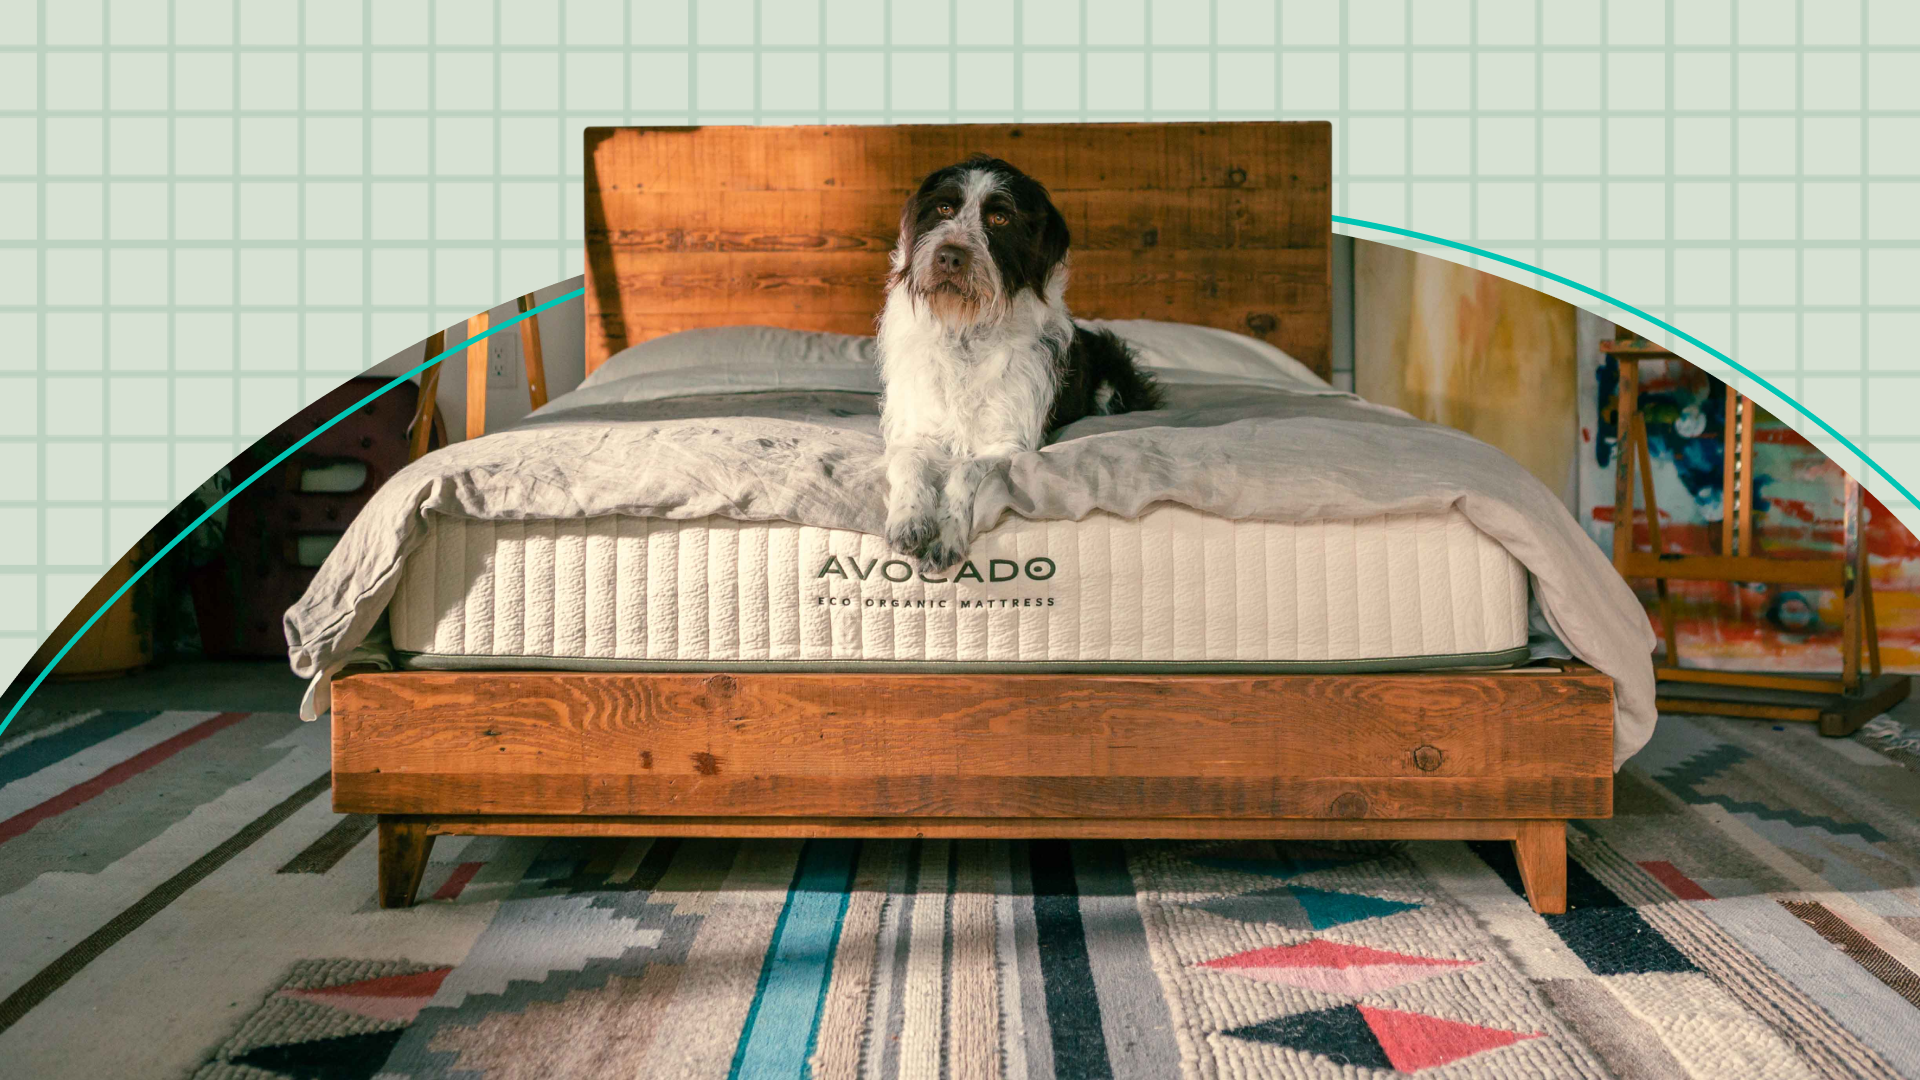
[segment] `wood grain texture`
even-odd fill
[[[1302,676],[846,675],[782,674],[374,673],[335,680],[334,758],[336,810],[386,813],[1113,818],[1554,818],[1606,816],[1611,808],[1612,684],[1589,668],[1556,673]]]
[[[1647,519],[1651,552],[1660,555],[1667,551],[1660,529],[1660,519],[1648,433],[1644,416],[1638,416],[1634,427],[1632,439],[1635,450],[1645,503],[1648,508]],[[1681,664],[1677,635],[1677,625],[1668,578],[1660,577],[1655,579],[1656,590],[1661,620],[1666,662],[1670,665]]]
[[[1056,818],[646,817],[521,816],[507,815],[439,815],[396,820],[419,820],[432,835],[805,838],[810,837],[1004,839],[1347,839],[1512,840],[1519,836],[1524,822],[1512,820],[1474,820],[1159,819],[1139,818],[1069,819]]]
[[[1735,686],[1780,691],[1837,695],[1845,691],[1840,680],[1794,675],[1782,675],[1683,668],[1657,664],[1655,668],[1656,679],[1718,686]]]
[[[1233,123],[596,128],[586,130],[586,367],[589,372],[622,347],[676,330],[748,322],[859,334],[872,333],[903,201],[927,173],[981,151],[1003,157],[1048,185],[1073,234],[1072,279],[1066,300],[1077,317],[1161,319],[1221,327],[1267,340],[1326,376],[1331,368],[1330,125],[1323,122]]]
[[[1687,580],[1709,580],[1799,585],[1822,588],[1840,589],[1844,587],[1845,562],[1836,559],[1777,558],[1769,556],[1735,556],[1672,554],[1659,555],[1646,551],[1630,551],[1615,561],[1623,576],[1630,578],[1649,578],[1660,577]],[[1622,454],[1620,468],[1627,468],[1627,457]]]
[[[434,836],[423,821],[396,818],[383,814],[378,821],[377,852],[377,895],[381,908],[405,908],[411,906],[419,887],[434,841]]]
[[[482,340],[467,346],[464,353],[466,382],[465,412],[466,416],[466,439],[474,439],[485,435],[489,341]],[[482,312],[468,318],[466,325],[467,338],[470,342],[489,328],[489,313]]]
[[[1819,722],[1821,718],[1820,706],[1771,705],[1751,702],[1720,701],[1660,695],[1656,697],[1656,707],[1662,711],[1701,713],[1753,719],[1799,722]]]
[[[1861,570],[1866,566],[1864,558],[1861,486],[1852,476],[1846,476],[1844,481],[1843,612],[1843,663],[1842,682],[1846,691],[1851,692],[1858,687],[1862,644],[1862,613],[1860,601]]]
[[[1697,713],[1779,721],[1819,723],[1822,735],[1843,736],[1851,733],[1871,718],[1890,709],[1909,696],[1912,678],[1904,675],[1865,676],[1855,694],[1829,693],[1798,686],[1782,688],[1758,688],[1739,682],[1729,685],[1709,685],[1672,679],[1669,669],[1655,669],[1660,680],[1655,704],[1664,711]],[[1839,686],[1837,680],[1811,680],[1829,687]]]
[[[416,460],[425,455],[432,444],[433,426],[438,417],[437,404],[437,390],[442,366],[437,364],[423,372],[420,384],[421,388],[417,401],[416,412],[409,428],[410,452],[409,460]],[[430,360],[445,351],[446,331],[437,331],[426,340],[424,357]]]
[[[1540,914],[1565,914],[1567,906],[1566,821],[1524,821],[1518,823],[1518,831],[1512,843],[1521,879],[1532,907]]]
[[[437,813],[452,807],[489,814],[663,815],[692,816],[740,813],[749,815],[1094,818],[1100,817],[1405,819],[1449,816],[1539,818],[1571,815],[1592,819],[1610,816],[1611,780],[1605,777],[1390,779],[1374,777],[1275,777],[1260,779],[1093,777],[1066,774],[1034,776],[803,777],[659,777],[620,772],[490,774],[451,770],[335,774],[335,809],[345,812]]]
[[[1636,464],[1634,454],[1615,452],[1615,494],[1612,541],[1613,562],[1617,570],[1627,577],[1628,562],[1636,553],[1634,547],[1634,502],[1633,473]],[[1624,434],[1633,431],[1639,396],[1639,365],[1636,357],[1622,354],[1618,363],[1618,383],[1615,430]]]
[[[521,321],[517,326],[528,383],[530,409],[537,410],[548,402],[548,394],[543,351],[540,334],[538,316],[529,316]],[[520,296],[517,301],[517,309],[522,315],[532,311],[537,302],[535,295],[530,293]]]
[[[1753,450],[1754,428],[1754,403],[1751,398],[1741,395],[1739,423],[1740,429],[1739,485],[1736,491],[1738,520],[1737,557],[1751,557],[1753,536],[1752,519],[1755,480]]]

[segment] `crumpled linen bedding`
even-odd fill
[[[327,682],[374,628],[396,588],[401,567],[435,513],[487,520],[565,519],[620,514],[687,520],[716,516],[882,533],[885,481],[873,369],[854,365],[781,366],[744,363],[725,368],[655,371],[593,383],[555,400],[510,429],[438,450],[394,475],[357,517],[284,621],[292,669],[312,682],[302,713],[310,718],[328,707]],[[1650,739],[1655,721],[1652,629],[1637,598],[1553,493],[1502,452],[1472,437],[1320,385],[1161,369],[1167,402],[1161,411],[1084,419],[988,480],[975,503],[976,534],[1009,516],[1077,520],[1096,510],[1133,518],[1155,503],[1173,502],[1227,518],[1290,521],[1360,519],[1384,514],[1437,513],[1453,506],[1527,567],[1536,617],[1573,654],[1612,678],[1616,688],[1615,766]]]

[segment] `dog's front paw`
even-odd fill
[[[891,550],[900,555],[921,561],[927,548],[939,538],[939,526],[937,520],[931,516],[910,516],[888,521],[886,539]]]
[[[920,572],[930,574],[943,573],[962,562],[968,550],[963,542],[957,543],[945,537],[935,535],[917,556]]]
[[[931,538],[920,555],[921,570],[926,573],[940,573],[958,565],[965,559],[970,545],[970,530],[951,515],[946,515],[939,524],[937,535]]]

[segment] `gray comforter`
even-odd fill
[[[561,397],[514,428],[432,453],[393,476],[358,517],[284,621],[292,667],[313,682],[304,714],[327,708],[326,681],[372,630],[393,594],[403,559],[421,538],[428,512],[487,520],[560,519],[619,514],[677,519],[777,520],[873,533],[883,532],[885,482],[871,369],[827,366],[800,371],[742,366],[720,374],[668,371],[603,382]],[[1637,598],[1556,497],[1511,458],[1477,439],[1341,393],[1307,386],[1168,372],[1165,410],[1082,420],[1044,449],[1015,458],[1007,474],[990,479],[976,502],[975,529],[984,532],[1011,513],[1032,519],[1079,519],[1098,509],[1131,518],[1158,502],[1172,502],[1231,519],[1302,521],[1459,510],[1529,570],[1536,614],[1569,651],[1614,679],[1617,691],[1616,768],[1650,739],[1655,721],[1652,629]]]

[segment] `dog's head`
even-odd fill
[[[1068,227],[1043,185],[1004,160],[980,155],[930,174],[908,200],[903,211],[899,238],[892,255],[891,288],[905,288],[942,322],[957,328],[998,319],[1024,290],[1043,297],[1065,264],[1069,243]]]

